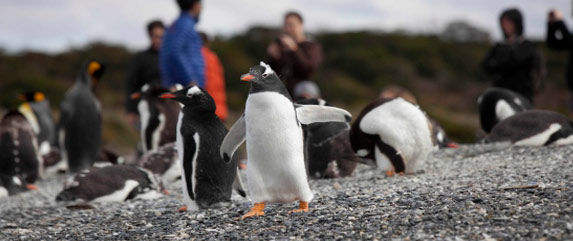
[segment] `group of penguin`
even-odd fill
[[[448,139],[442,128],[414,103],[398,96],[382,96],[366,106],[351,125],[351,114],[342,109],[330,106],[322,99],[293,100],[280,79],[270,66],[264,63],[251,67],[248,73],[240,77],[251,85],[245,106],[245,111],[229,131],[215,114],[216,107],[212,97],[203,89],[197,86],[175,87],[172,91],[159,87],[146,85],[130,98],[139,99],[140,126],[143,154],[135,164],[120,164],[120,159],[101,148],[101,107],[93,91],[104,70],[103,64],[89,60],[83,67],[75,84],[67,93],[61,105],[60,123],[55,126],[45,96],[38,92],[23,96],[25,101],[18,110],[7,113],[0,124],[0,153],[1,157],[0,195],[12,195],[27,189],[34,189],[33,182],[45,173],[45,168],[58,166],[73,174],[65,181],[63,191],[57,195],[56,201],[120,201],[137,198],[154,198],[166,192],[162,184],[180,179],[187,211],[221,206],[230,203],[233,190],[244,197],[248,196],[255,204],[241,219],[264,215],[265,203],[285,203],[299,201],[299,207],[291,212],[307,212],[313,196],[307,178],[331,178],[351,176],[358,163],[371,163],[389,176],[414,174],[432,151],[441,147],[456,147]],[[488,133],[483,142],[510,142],[516,145],[570,144],[573,140],[571,121],[559,114],[547,111],[531,110],[531,103],[516,93],[505,89],[491,88],[478,98],[481,126]],[[233,154],[245,141],[248,159],[246,171],[248,190],[243,185],[238,157]]]

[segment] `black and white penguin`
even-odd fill
[[[175,142],[164,145],[155,150],[150,151],[143,155],[139,160],[137,165],[142,168],[146,169],[157,175],[161,177],[163,183],[170,183],[180,179],[181,175],[180,164],[179,164],[177,151],[175,146]]]
[[[501,142],[509,142],[515,145],[524,146],[541,146],[553,144],[554,145],[567,145],[573,143],[573,122],[565,116],[554,112],[541,110],[530,110],[518,113],[502,121],[496,125],[488,136],[484,140],[485,143]]]
[[[177,102],[167,99],[158,98],[160,95],[169,91],[167,89],[155,86],[150,86],[146,84],[142,87],[141,92],[137,92],[131,95],[131,99],[139,99],[138,108],[140,116],[141,141],[142,143],[144,153],[156,149],[165,144],[175,142],[176,138],[176,129],[178,117],[181,107]]]
[[[242,216],[242,219],[264,215],[265,203],[270,202],[288,203],[299,200],[299,208],[292,212],[308,212],[309,208],[308,203],[314,198],[308,183],[304,159],[302,124],[331,121],[350,122],[351,116],[347,111],[332,107],[313,105],[295,105],[282,82],[270,66],[262,62],[260,64],[251,68],[248,74],[242,75],[241,80],[251,82],[251,87],[247,100],[244,114],[235,123],[225,138],[221,147],[221,155],[227,162],[237,149],[246,139],[247,145],[248,165],[247,172],[249,192],[254,206],[249,212]]]
[[[361,160],[355,154],[351,146],[349,137],[350,125],[344,122],[320,122],[302,126],[304,135],[304,148],[307,171],[310,177],[319,178],[336,178],[350,176],[353,172],[357,165]],[[325,100],[318,98],[312,98],[310,99],[299,99],[295,102],[302,105],[314,105],[329,106]]]
[[[32,127],[23,115],[17,111],[7,112],[0,122],[0,175],[12,177],[17,177],[22,180],[26,184],[34,184],[42,171],[42,158],[39,153],[38,145],[36,136]]]
[[[49,153],[53,146],[57,146],[56,128],[49,102],[44,93],[36,91],[28,92],[20,95],[20,98],[23,102],[18,109],[26,118],[36,133],[41,155],[45,155]]]
[[[64,184],[64,188],[56,197],[56,201],[83,202],[115,202],[124,201],[130,199],[153,199],[159,197],[164,190],[160,182],[151,172],[134,166],[122,165],[111,165],[103,167],[93,167],[85,169],[68,179]]]
[[[182,186],[187,209],[193,211],[203,208],[215,207],[220,204],[230,202],[234,180],[239,177],[238,173],[237,160],[233,159],[230,163],[224,161],[219,155],[219,150],[224,137],[228,131],[215,113],[216,106],[212,97],[202,88],[195,86],[191,86],[175,92],[163,94],[160,98],[172,99],[184,105],[179,114],[176,131],[176,147],[182,171]],[[245,192],[240,187],[238,193],[245,196]]]
[[[515,114],[532,108],[531,102],[520,94],[516,92],[506,89],[495,87],[490,87],[478,99],[478,104],[481,127],[488,134],[496,124],[505,119]]]
[[[380,98],[371,103],[364,108],[352,126],[350,133],[351,144],[357,155],[369,160],[375,160],[378,169],[386,171],[387,175],[391,176],[395,173],[403,173],[410,174],[415,173],[419,165],[426,159],[428,155],[434,148],[432,137],[431,125],[425,113],[413,104],[399,97],[391,99]]]
[[[11,176],[0,174],[0,199],[15,195],[25,191],[29,190],[24,184],[19,177],[15,176]]]
[[[75,84],[68,90],[61,104],[61,113],[60,122],[58,128],[58,134],[62,157],[67,163],[70,172],[74,173],[86,168],[91,167],[98,158],[98,151],[100,150],[102,130],[101,109],[101,105],[92,90],[99,79],[103,74],[103,65],[97,61],[92,60],[86,62],[83,66],[77,79]]]
[[[435,145],[440,148],[457,148],[458,146],[455,142],[451,141],[447,135],[447,134],[443,128],[436,120],[429,118],[429,120],[432,126],[432,137]]]

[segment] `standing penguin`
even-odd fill
[[[53,146],[57,146],[56,133],[56,128],[49,102],[45,97],[44,93],[36,91],[28,92],[20,95],[20,99],[24,101],[18,108],[32,126],[37,136],[39,146],[41,155],[45,155],[49,153]]]
[[[98,153],[101,143],[102,124],[101,117],[101,105],[92,90],[99,79],[103,75],[104,69],[103,65],[97,61],[92,60],[86,62],[83,66],[77,79],[75,84],[68,90],[61,104],[61,114],[58,132],[59,141],[63,159],[67,162],[70,172],[74,173],[91,166],[98,158]]]
[[[131,95],[131,99],[139,99],[138,108],[140,116],[141,141],[142,143],[144,153],[157,149],[165,144],[175,142],[176,138],[176,128],[178,115],[181,108],[177,102],[167,99],[158,98],[160,95],[169,91],[163,88],[146,84],[142,87],[141,92],[137,92]]]
[[[176,147],[181,165],[182,175],[183,191],[188,210],[195,210],[212,207],[222,202],[230,201],[233,187],[233,183],[238,176],[237,160],[234,159],[231,163],[225,162],[218,154],[223,139],[228,131],[215,113],[216,107],[213,98],[204,90],[196,86],[191,86],[175,92],[163,94],[160,98],[172,99],[181,103],[183,107],[179,115],[176,131]],[[245,197],[244,191],[240,187],[238,193]]]
[[[242,216],[242,219],[264,215],[265,202],[273,202],[286,203],[300,200],[299,208],[291,212],[308,212],[309,208],[308,203],[313,199],[313,194],[308,184],[304,161],[302,124],[331,121],[348,122],[352,118],[348,112],[338,108],[314,105],[295,105],[282,82],[270,66],[261,61],[260,65],[252,67],[248,74],[242,75],[241,80],[250,82],[251,86],[246,103],[245,112],[233,126],[225,138],[221,147],[221,156],[228,162],[238,147],[246,140],[247,144],[248,164],[247,173],[249,190],[251,198],[255,203],[253,208],[249,212]]]
[[[531,102],[520,94],[516,92],[506,89],[495,87],[487,89],[478,99],[480,122],[483,130],[488,134],[496,124],[505,119],[515,114],[532,108]]]
[[[15,111],[7,113],[2,119],[0,123],[0,175],[12,177],[16,177],[28,184],[33,184],[40,175],[42,168],[42,160],[38,148],[37,139],[32,127],[21,113]]]
[[[562,115],[551,111],[533,110],[529,110],[514,115],[502,121],[495,126],[490,133],[483,141],[487,143],[500,142],[510,142],[515,145],[526,146],[541,146],[553,144],[556,145],[567,145],[573,143],[573,121]]]
[[[432,137],[431,125],[425,114],[416,106],[399,97],[392,99],[380,98],[371,103],[364,108],[352,126],[350,133],[350,137],[353,148],[358,155],[366,159],[375,160],[378,169],[385,171],[390,177],[396,173],[405,173],[410,174],[415,172],[417,167],[427,156],[434,148]]]

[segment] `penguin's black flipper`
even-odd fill
[[[296,111],[298,120],[301,124],[306,125],[317,122],[350,122],[352,117],[350,113],[345,110],[339,108],[327,106],[311,105],[299,105],[295,104]]]
[[[245,121],[244,117],[245,115],[244,113],[235,123],[230,130],[226,135],[221,145],[220,154],[225,162],[230,162],[233,155],[240,145],[245,141],[246,137],[246,130]]]
[[[236,169],[236,175],[233,184],[233,188],[237,193],[243,197],[246,197],[247,195],[245,189],[243,185],[239,168]]]

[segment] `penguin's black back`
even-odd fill
[[[351,127],[350,133],[349,133],[351,145],[354,151],[365,149],[369,151],[368,155],[363,158],[374,159],[374,148],[379,137],[375,135],[365,134],[360,128],[360,123],[364,117],[364,116],[377,107],[381,105],[394,99],[395,98],[378,98],[369,104],[363,109],[354,122]]]
[[[39,145],[44,142],[48,141],[52,147],[57,145],[56,140],[56,130],[54,121],[49,103],[47,100],[37,102],[33,102],[29,103],[37,119],[40,130],[37,136]]]
[[[12,111],[5,115],[0,123],[0,175],[21,177],[19,178],[27,183],[34,183],[39,175],[40,161],[38,157],[37,141],[33,130],[31,126],[23,115],[16,111]]]
[[[191,196],[192,184],[191,178],[192,170],[192,161],[196,146],[189,144],[194,142],[193,137],[196,132],[199,136],[199,144],[198,155],[196,161],[196,179],[198,184],[195,188],[196,197],[192,197],[200,207],[205,208],[215,203],[229,201],[232,193],[232,184],[236,174],[237,162],[236,158],[227,164],[220,156],[220,147],[224,138],[227,133],[227,129],[213,111],[198,111],[186,106],[182,110],[184,115],[182,124],[180,129],[184,143],[184,153],[183,167],[187,183],[187,187]]]
[[[98,100],[93,93],[90,86],[81,82],[77,82],[67,93],[61,105],[61,113],[62,113],[60,126],[65,132],[65,139],[62,147],[67,153],[68,164],[71,172],[76,172],[89,167],[97,160],[99,150],[101,143],[101,119]]]
[[[524,111],[532,108],[531,102],[520,94],[513,91],[501,88],[493,87],[487,89],[480,97],[479,107],[480,121],[482,128],[488,134],[492,129],[499,121],[496,115],[496,106],[499,101],[503,100],[510,105],[510,106],[516,113]]]

